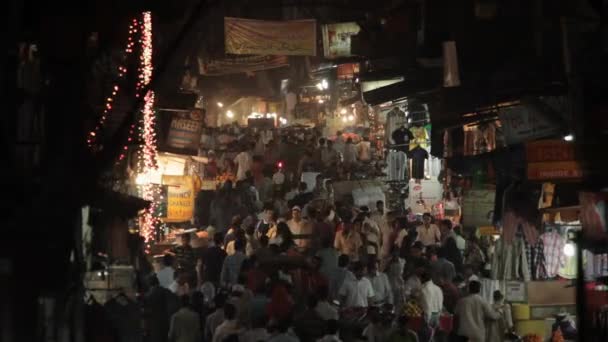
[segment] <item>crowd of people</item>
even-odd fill
[[[503,303],[501,292],[487,294],[485,267],[491,249],[472,234],[466,234],[449,220],[435,220],[429,212],[420,217],[407,212],[404,216],[385,211],[385,203],[378,201],[373,209],[366,206],[355,207],[351,201],[335,199],[331,180],[346,176],[355,163],[370,163],[375,158],[367,138],[356,147],[338,131],[338,138],[331,140],[312,135],[302,139],[304,152],[299,160],[287,150],[294,142],[283,136],[278,148],[273,148],[274,141],[257,135],[224,169],[213,166],[214,175],[224,174],[222,186],[211,203],[207,245],[201,249],[192,247],[189,234],[181,235],[181,244],[157,260],[144,300],[148,340],[181,342],[266,341],[502,341],[512,328],[509,306]],[[318,171],[314,187],[301,181],[303,172]],[[264,148],[255,143],[255,138],[265,140]],[[279,165],[283,161],[292,166]]]

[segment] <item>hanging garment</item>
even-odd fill
[[[409,151],[410,145],[414,138],[413,133],[402,125],[392,132],[391,136],[395,145],[395,149],[405,152]]]
[[[565,266],[565,256],[563,252],[564,247],[565,243],[564,239],[556,232],[552,231],[553,232],[548,232],[541,235],[540,238],[544,245],[544,253],[546,264],[547,278],[553,278],[557,275],[559,268]]]
[[[416,147],[420,147],[427,150],[428,146],[429,136],[427,135],[427,131],[424,127],[420,126],[412,126],[409,130],[413,136],[413,140],[410,143],[410,151],[414,150]]]
[[[546,271],[546,264],[544,256],[544,246],[542,240],[539,239],[535,245],[530,244],[524,239],[527,260],[531,274],[533,280],[543,280],[547,278]]]
[[[531,277],[530,271],[528,265],[523,239],[517,238],[512,243],[508,243],[502,239],[496,240],[495,251],[492,257],[491,278],[499,280],[519,280],[530,281]]]
[[[528,243],[532,245],[536,244],[539,235],[537,230],[535,226],[529,223],[511,211],[508,211],[503,215],[502,226],[503,231],[502,238],[508,243],[512,242],[515,236],[518,226],[522,226],[523,233],[525,238]]]
[[[391,150],[388,155],[387,159],[388,163],[387,181],[402,181],[406,180],[407,170],[407,156],[404,152]]]
[[[401,126],[407,124],[407,118],[404,112],[395,106],[387,115],[385,132],[387,132],[387,135],[393,132]],[[396,143],[392,140],[392,136],[389,136],[388,142],[392,144]]]
[[[441,159],[437,158],[438,157],[431,156],[428,161],[425,174],[429,175],[431,177],[438,177],[441,171]]]
[[[417,179],[424,179],[425,177],[424,172],[425,162],[429,157],[428,152],[424,149],[420,147],[417,147],[409,152],[412,159],[412,178]]]

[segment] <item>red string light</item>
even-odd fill
[[[107,97],[103,107],[104,109],[101,116],[98,121],[94,129],[90,131],[87,139],[87,143],[89,148],[93,148],[97,141],[98,136],[100,135],[99,132],[104,126],[107,119],[108,115],[112,109],[111,103],[115,101],[114,100],[120,89],[118,82],[123,79],[127,73],[127,68],[122,65],[118,67],[119,74],[118,72],[119,81],[113,85],[112,89],[111,96]],[[129,32],[128,41],[125,49],[123,50],[128,57],[133,51],[132,47],[134,43],[132,43],[133,37],[138,31],[138,24],[137,19],[133,19],[132,23],[129,27]]]
[[[154,185],[150,183],[149,175],[158,169],[157,158],[156,121],[154,109],[154,91],[148,90],[144,97],[144,105],[142,111],[143,116],[139,133],[143,143],[140,153],[139,173],[142,175],[147,175],[147,181],[142,186],[142,190],[143,198],[151,202],[151,206],[144,210],[140,229],[140,233],[144,238],[148,246],[154,240],[155,228],[160,221],[154,214],[158,205],[154,200],[159,190]],[[153,47],[152,32],[152,17],[150,12],[144,12],[143,15],[141,42],[142,51],[140,57],[139,81],[136,87],[136,96],[140,96],[140,91],[150,83],[153,71],[152,58]]]

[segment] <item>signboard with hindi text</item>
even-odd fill
[[[201,184],[200,178],[196,176],[173,176],[163,175],[162,180],[164,186],[167,186],[167,201],[166,218],[163,219],[164,222],[185,222],[191,220],[194,215],[195,199]]]
[[[505,141],[508,145],[512,144],[516,144],[557,134],[560,132],[560,127],[554,123],[546,119],[533,109],[523,105],[519,105],[511,107],[503,108],[499,110],[499,118],[502,124]]]
[[[225,52],[229,54],[242,55],[286,55],[309,56],[316,56],[316,22],[314,19],[283,21],[273,21],[226,17],[224,18]]]

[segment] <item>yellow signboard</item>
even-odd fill
[[[239,18],[225,17],[224,22],[225,46],[225,52],[229,54],[244,55],[242,54],[261,55],[285,55],[316,56],[316,23],[315,19],[283,21],[270,21]]]
[[[163,220],[166,222],[183,222],[191,220],[194,215],[195,198],[198,191],[200,189],[201,183],[200,179],[196,176],[171,176],[163,175],[162,179],[163,185],[168,185],[167,196],[167,217]]]

